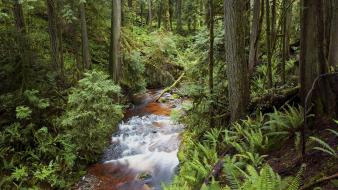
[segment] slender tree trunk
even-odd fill
[[[144,26],[143,20],[144,10],[144,4],[142,0],[139,1],[140,7],[140,14],[141,26]]]
[[[51,56],[51,60],[53,69],[59,73],[59,65],[60,67],[59,60],[59,46],[57,25],[58,21],[57,22],[56,4],[55,0],[46,0],[47,7],[48,21],[48,25],[50,41]]]
[[[148,25],[150,29],[152,26],[152,1],[150,0],[146,1],[148,2]]]
[[[273,87],[272,74],[272,58],[271,41],[271,33],[270,16],[270,7],[269,0],[266,0],[265,7],[266,5],[266,42],[267,60],[267,65],[268,69],[267,73],[268,81],[268,87],[271,88]]]
[[[251,31],[250,42],[249,61],[249,72],[252,73],[257,61],[258,47],[259,38],[260,34],[260,26],[259,22],[260,16],[260,11],[261,3],[260,5],[261,0],[255,0],[254,3],[253,13],[253,17]]]
[[[177,32],[177,33],[181,33],[182,31],[182,0],[177,0],[177,30],[176,28]]]
[[[286,55],[286,59],[288,59],[290,57],[290,53],[289,49],[290,45],[291,35],[290,37],[291,34],[293,14],[292,15],[293,9],[293,2],[290,0],[285,0],[285,4],[286,8],[285,13],[284,11],[286,21],[285,26],[286,27],[284,32],[285,38]]]
[[[327,58],[328,60],[329,55],[329,51],[331,43],[330,42],[331,38],[331,34],[332,28],[331,30],[332,20],[333,18],[336,10],[334,10],[334,5],[336,0],[321,0],[323,1],[324,11],[324,27],[325,39],[324,43],[325,49],[324,54],[325,52],[325,58]]]
[[[209,20],[209,86],[210,100],[209,111],[210,117],[209,124],[210,128],[213,127],[214,127],[214,94],[213,75],[214,55],[214,11],[214,5],[213,0],[209,0],[209,15],[210,13]]]
[[[229,101],[231,113],[231,120],[232,122],[236,121],[245,115],[249,101],[249,91],[247,65],[245,61],[245,26],[245,22],[243,17],[245,8],[245,1],[233,0],[224,0],[224,15],[225,35],[225,54],[225,58],[227,66],[227,76],[229,83]]]
[[[331,34],[330,40],[330,44],[328,60],[330,66],[336,68],[338,64],[338,0],[333,0],[333,8],[334,6],[331,25],[331,29],[330,36]]]
[[[89,46],[88,38],[87,27],[85,11],[85,7],[84,3],[80,3],[79,5],[80,13],[81,31],[82,43],[82,51],[83,67],[86,69],[90,69],[91,65],[90,59]]]
[[[159,5],[158,14],[158,28],[161,28],[162,17],[163,7],[163,0],[160,0],[159,3],[158,7]]]
[[[133,6],[133,0],[128,0],[128,6],[131,10]]]
[[[117,83],[119,82],[121,66],[121,52],[120,47],[121,27],[121,0],[112,0],[112,5],[111,26],[111,37],[109,59],[109,71],[114,81]]]
[[[59,61],[61,76],[62,80],[64,77],[64,64],[63,47],[63,21],[61,17],[61,13],[63,6],[63,0],[58,0],[57,3],[58,20],[57,26],[59,41],[58,45],[59,47]]]
[[[277,29],[276,25],[277,21],[277,12],[276,5],[277,7],[276,2],[277,4],[276,0],[272,0],[271,9],[271,46],[272,50],[275,48],[277,39]]]
[[[22,5],[20,1],[18,0],[14,0],[13,11],[14,18],[17,35],[17,42],[19,47],[19,51],[21,60],[20,67],[20,72],[19,74],[21,82],[21,89],[20,87],[21,95],[24,90],[25,90],[26,86],[26,81],[27,83],[26,76],[27,69],[31,64],[31,58],[30,45],[28,41],[26,27],[23,12]]]
[[[171,32],[173,29],[173,22],[172,24],[173,20],[173,16],[174,12],[173,7],[173,0],[168,0],[168,4],[169,16],[169,24]]]
[[[283,16],[282,21],[283,19],[282,28],[283,33],[282,48],[282,58],[281,69],[281,73],[282,83],[285,84],[285,69],[287,53],[288,46],[287,45],[287,11],[288,1],[286,0],[284,2],[283,0],[282,7]]]

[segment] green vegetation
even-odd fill
[[[338,21],[337,0],[168,0],[114,0],[110,1],[96,0],[1,0],[0,8],[0,189],[71,189],[86,173],[89,166],[98,162],[104,150],[109,144],[109,138],[116,130],[135,94],[142,94],[148,89],[164,89],[172,94],[173,99],[183,101],[178,109],[171,112],[172,119],[186,126],[179,153],[180,167],[171,185],[164,186],[168,190],[222,189],[233,190],[289,190],[319,188],[338,188],[334,181],[338,176],[337,151],[337,109]],[[166,99],[158,99],[162,103],[168,103]]]

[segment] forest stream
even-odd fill
[[[183,125],[173,122],[170,117],[171,109],[179,106],[179,100],[173,100],[170,94],[165,94],[164,98],[168,103],[158,103],[153,101],[159,96],[161,90],[149,90],[145,94],[135,97],[136,105],[125,113],[125,119],[119,124],[117,133],[113,134],[111,141],[111,145],[107,148],[100,163],[90,167],[87,175],[83,177],[77,189],[116,190],[140,190],[153,189],[157,190],[161,189],[161,184],[165,184],[170,183],[174,175],[179,164],[177,155],[180,142],[180,134],[184,128]]]

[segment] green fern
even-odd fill
[[[302,183],[302,177],[304,174],[306,168],[306,164],[302,164],[302,165],[296,176],[294,177],[289,186],[287,189],[288,190],[298,190],[300,187]]]
[[[324,141],[316,137],[312,136],[311,135],[310,139],[315,142],[316,142],[321,146],[319,147],[317,146],[313,148],[313,149],[321,151],[326,153],[336,158],[338,158],[338,156],[336,150],[335,150],[328,144]]]

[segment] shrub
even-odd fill
[[[94,161],[100,154],[103,150],[107,142],[107,140],[113,131],[115,126],[123,116],[122,108],[114,99],[116,100],[120,94],[120,87],[116,85],[110,80],[108,75],[102,72],[94,71],[85,74],[85,79],[80,80],[77,86],[71,90],[68,100],[68,107],[65,113],[61,119],[61,124],[72,137],[76,145],[79,158],[89,162]]]

